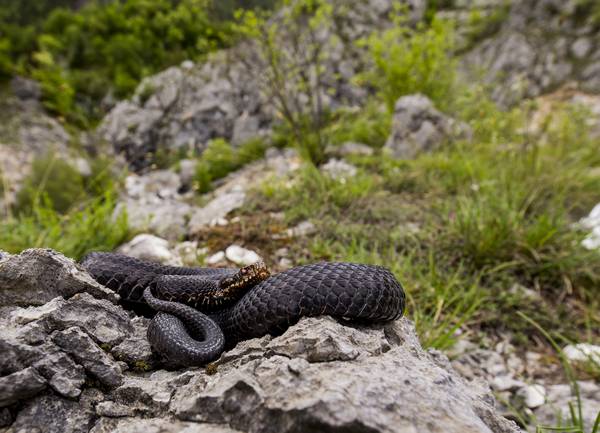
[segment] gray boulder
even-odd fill
[[[344,326],[329,318],[306,318],[281,336],[272,340],[268,337],[241,343],[234,349],[238,356],[224,355],[224,362],[218,361],[215,375],[196,375],[188,384],[178,388],[171,402],[171,409],[178,418],[191,421],[227,424],[235,429],[250,432],[349,431],[390,432],[518,432],[516,425],[495,414],[490,390],[481,384],[468,384],[454,372],[444,356],[436,352],[428,353],[420,347],[413,325],[404,318],[383,328],[361,329]]]
[[[471,131],[468,125],[453,119],[437,110],[428,98],[419,94],[400,97],[395,104],[391,133],[384,147],[393,157],[407,159],[413,158],[423,152],[435,150],[446,141],[452,138],[467,139],[471,137]]]
[[[600,34],[593,22],[593,15],[589,9],[593,7],[594,2],[559,1],[553,0],[527,0],[511,2],[510,12],[498,31],[489,38],[478,42],[471,51],[464,56],[463,63],[466,71],[477,78],[483,71],[485,83],[492,85],[494,99],[504,105],[511,105],[524,98],[532,98],[553,90],[571,81],[578,83],[580,88],[587,92],[600,93]]]
[[[47,249],[28,249],[17,255],[11,256],[7,259],[0,261],[0,306],[15,305],[25,306],[34,305],[42,305],[58,296],[68,297],[77,293],[86,292],[90,293],[97,297],[116,302],[119,298],[115,293],[99,284],[76,265],[74,261],[54,251]]]

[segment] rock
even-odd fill
[[[600,346],[586,343],[578,343],[580,344],[568,345],[563,349],[563,353],[567,359],[571,362],[591,362],[596,364],[600,364]]]
[[[235,145],[239,145],[258,136],[260,132],[259,123],[259,117],[250,115],[246,110],[234,121],[231,143]]]
[[[201,258],[208,252],[208,248],[204,247],[202,248],[198,248],[198,241],[184,241],[184,242],[177,243],[173,249],[174,253],[181,258],[181,262],[186,266],[197,266]]]
[[[552,426],[557,424],[557,420],[561,420],[563,424],[571,421],[570,409],[569,404],[571,403],[577,407],[576,397],[572,390],[570,385],[563,384],[552,385],[547,388],[547,404],[535,409],[534,413],[537,421],[540,425],[547,425]],[[594,424],[597,415],[600,411],[600,386],[594,382],[591,381],[587,382],[578,382],[581,403],[582,417],[585,432],[591,429]]]
[[[344,161],[333,158],[321,167],[322,171],[333,179],[342,180],[346,178],[355,176],[357,172],[356,167]]]
[[[575,7],[576,2],[558,2],[554,0],[537,0],[535,1],[512,2],[508,16],[494,35],[474,45],[470,52],[463,56],[462,62],[465,69],[471,71],[469,77],[479,77],[484,72],[484,82],[493,86],[492,96],[496,101],[508,106],[516,103],[524,98],[533,98],[553,90],[569,82],[576,82],[582,90],[596,94],[600,89],[600,81],[598,77],[597,48],[600,35],[594,31],[593,14],[582,5]]]
[[[39,83],[35,81],[19,76],[14,76],[10,83],[12,90],[15,96],[22,100],[30,100],[39,101],[41,96],[41,89]]]
[[[125,181],[125,191],[117,205],[114,212],[115,217],[119,215],[126,210],[128,225],[133,232],[149,232],[169,240],[177,240],[186,235],[187,231],[187,223],[195,208],[186,202],[179,192],[182,185],[179,177],[175,172],[168,170],[158,170],[142,176],[134,175],[128,176]]]
[[[241,207],[245,203],[246,193],[242,190],[237,189],[217,196],[204,207],[195,211],[191,218],[189,225],[190,233],[194,234],[199,232],[202,229],[210,225],[212,222],[224,217],[232,211]]]
[[[446,358],[438,352],[435,357],[421,349],[411,323],[403,319],[385,327],[360,330],[344,326],[330,319],[302,319],[298,324],[271,341],[266,337],[241,343],[234,349],[239,355],[234,360],[219,364],[216,373],[210,376],[196,376],[187,384],[177,389],[169,407],[179,419],[200,422],[225,423],[233,428],[249,432],[330,431],[362,431],[385,432],[409,431],[480,432],[519,432],[515,424],[500,417],[493,410],[493,398],[487,388],[473,384],[468,384],[452,370]],[[319,334],[326,333],[322,338],[306,335],[319,320]],[[318,342],[313,356],[305,353],[313,342]],[[239,354],[245,348],[251,350],[240,359]],[[266,349],[270,356],[260,356]],[[364,347],[365,340],[369,340],[369,345]],[[359,343],[354,339],[360,334]]]
[[[90,337],[99,344],[110,346],[118,344],[133,330],[128,315],[122,308],[104,300],[97,299],[87,293],[77,295],[66,301],[59,299],[53,306],[50,310],[47,306],[38,307],[37,311],[42,311],[38,316],[30,310],[17,310],[12,314],[16,322],[26,324],[32,317],[37,317],[35,324],[40,325],[46,330],[61,330],[72,327],[82,327]]]
[[[224,251],[218,251],[218,252],[208,257],[205,261],[206,264],[210,265],[214,265],[225,260],[226,256]]]
[[[447,140],[461,138],[465,139],[471,136],[470,128],[465,124],[446,116],[437,110],[429,99],[422,95],[417,94],[402,97],[396,101],[392,125],[392,131],[384,147],[393,157],[406,159],[415,158],[419,153],[435,150]]]
[[[102,392],[92,388],[84,391],[78,401],[69,400],[50,394],[37,397],[27,402],[19,412],[13,424],[7,429],[6,433],[38,432],[49,433],[87,433],[95,417],[93,405],[103,398]]]
[[[308,221],[303,221],[294,227],[287,230],[286,233],[288,237],[299,237],[308,236],[313,234],[317,232],[317,228],[312,222]]]
[[[97,346],[89,336],[77,327],[72,327],[62,331],[56,331],[51,335],[52,341],[68,353],[79,363],[85,368],[87,372],[97,379],[104,385],[110,387],[116,387],[120,385],[123,379],[120,367],[101,349]]]
[[[121,386],[114,390],[111,395],[111,400],[119,404],[126,406],[136,414],[149,415],[159,415],[166,414],[173,394],[176,389],[187,384],[195,374],[191,371],[183,372],[169,372],[162,370],[135,376],[125,376],[124,380]]]
[[[85,375],[84,368],[80,365],[76,364],[69,356],[52,345],[47,345],[43,350],[43,357],[32,365],[48,380],[48,383],[53,390],[64,397],[71,398],[77,398],[81,393],[81,389],[85,381]]]
[[[47,387],[46,381],[32,366],[11,374],[0,378],[0,407],[5,407],[19,400],[26,399],[35,395]]]
[[[118,103],[104,119],[98,129],[101,136],[113,145],[116,152],[124,154],[132,168],[138,172],[146,170],[158,161],[160,155],[173,155],[185,152],[201,153],[211,139],[221,137],[237,145],[253,137],[269,135],[273,123],[277,121],[279,116],[268,95],[263,95],[261,83],[266,74],[257,49],[252,43],[245,41],[229,49],[211,54],[204,63],[193,65],[188,63],[173,67],[145,79],[140,83],[131,99]],[[330,24],[319,30],[319,39],[329,41],[321,52],[328,54],[323,61],[321,84],[325,88],[322,95],[324,109],[332,111],[345,104],[359,105],[368,98],[370,92],[352,83],[356,74],[364,68],[366,48],[353,43],[370,35],[374,28],[385,28],[392,24],[389,18],[393,8],[392,0],[332,0],[334,18]],[[419,0],[406,0],[409,22],[414,26],[424,14],[426,2]],[[285,47],[287,40],[285,36],[279,39]],[[307,95],[301,94],[297,97],[301,102]],[[273,19],[280,20],[280,14],[276,14]]]
[[[196,173],[198,163],[198,159],[183,159],[179,161],[179,174],[181,185],[189,188],[192,186]]]
[[[149,321],[147,318],[137,317],[131,320],[133,327],[133,332],[129,335],[119,344],[110,351],[117,360],[125,361],[131,367],[138,370],[148,370],[154,367],[156,362],[146,335]]]
[[[124,418],[120,419],[106,418],[101,418],[90,431],[90,433],[237,433],[241,431],[231,429],[225,425],[202,424],[178,421],[170,418],[150,418],[146,419],[134,418]]]
[[[181,266],[182,264],[181,258],[172,252],[169,247],[169,241],[150,234],[141,234],[134,237],[132,240],[118,248],[118,252],[130,256],[145,260],[176,266]]]
[[[590,230],[590,234],[582,241],[582,245],[586,248],[592,250],[596,249],[600,249],[600,203],[598,203],[592,210],[587,217],[583,218],[579,221],[579,225],[589,230]]]
[[[509,375],[504,375],[500,376],[497,376],[492,379],[490,383],[492,389],[499,392],[518,389],[524,388],[526,385],[521,381],[515,379]]]
[[[245,266],[256,263],[262,259],[255,251],[249,250],[237,245],[230,245],[225,251],[225,255],[228,260],[236,264],[241,266]]]
[[[326,150],[326,154],[335,155],[341,157],[352,155],[356,155],[369,156],[374,153],[374,149],[366,144],[353,142],[345,142],[338,146],[328,146]]]
[[[534,384],[532,385],[528,385],[522,388],[518,391],[517,395],[522,398],[526,407],[533,409],[539,407],[545,403],[546,390],[542,385],[538,384]]]
[[[0,306],[11,305],[27,306],[32,305],[41,305],[58,296],[69,297],[77,293],[85,292],[90,293],[94,296],[116,302],[119,298],[114,292],[99,284],[77,266],[73,261],[50,249],[28,249],[17,255],[11,256],[6,260],[0,261]]]

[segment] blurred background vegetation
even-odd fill
[[[16,74],[33,78],[41,83],[45,107],[80,127],[94,126],[110,106],[111,101],[128,97],[142,78],[187,59],[200,60],[210,51],[232,44],[231,20],[235,10],[242,8],[273,7],[275,0],[259,0],[251,1],[233,0],[213,2],[209,0],[127,0],[123,1],[95,0],[0,0],[0,78],[5,80]]]

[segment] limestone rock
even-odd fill
[[[341,180],[355,176],[357,172],[357,168],[343,160],[332,158],[325,164],[321,166],[321,170],[332,178],[334,179]]]
[[[153,354],[146,335],[149,321],[147,318],[137,317],[131,320],[133,327],[133,332],[126,337],[123,341],[112,349],[111,352],[116,359],[123,361],[135,369],[142,370],[148,370],[155,366],[157,360]]]
[[[593,15],[589,10],[593,2],[588,3],[587,12],[582,2],[579,7],[575,1],[529,0],[512,2],[508,15],[495,34],[474,46],[463,58],[465,69],[477,74],[484,70],[484,81],[489,84],[493,84],[493,98],[504,105],[511,105],[524,98],[532,98],[553,90],[569,82],[577,82],[582,90],[596,94],[600,89],[598,46],[600,34],[594,30]]]
[[[182,265],[181,259],[171,251],[168,240],[149,234],[139,234],[126,244],[122,245],[117,249],[119,253],[140,259],[171,265],[178,266]]]
[[[101,286],[71,260],[49,249],[28,249],[17,255],[12,256],[5,260],[0,261],[0,306],[11,305],[41,305],[58,296],[68,297],[81,292],[88,292],[97,297],[107,299],[116,302],[119,298],[114,292]]]
[[[89,336],[78,328],[72,327],[62,331],[56,331],[51,335],[52,341],[68,353],[89,372],[89,373],[103,384],[109,387],[117,387],[122,381],[122,375],[120,367],[101,349],[97,346]]]
[[[320,319],[304,319],[282,336],[272,340],[270,344],[275,344],[280,338],[280,351],[287,347],[287,356],[277,354],[249,359],[246,363],[220,364],[213,376],[198,376],[177,390],[171,404],[171,409],[179,419],[213,423],[226,423],[234,428],[249,432],[280,432],[318,430],[337,431],[417,432],[432,431],[457,432],[519,432],[517,426],[495,414],[489,389],[465,383],[449,366],[442,355],[432,357],[420,347],[412,326],[406,319],[372,331],[375,341],[381,341],[379,348],[372,346],[372,355],[351,337],[354,330],[332,320],[324,321],[318,331],[326,329],[335,338],[348,343],[336,346],[327,343],[323,346],[325,358],[318,354],[315,362],[299,357],[304,351],[303,332],[297,333],[303,322]],[[349,352],[353,358],[352,348],[357,352],[355,361],[347,361]],[[236,350],[255,342],[251,340],[240,344]],[[261,351],[260,345],[253,351]]]
[[[197,233],[203,228],[224,217],[232,211],[241,207],[245,203],[246,193],[240,189],[234,190],[217,196],[205,206],[203,208],[196,210],[191,219],[189,225],[191,233]]]
[[[261,260],[260,256],[256,252],[242,247],[238,245],[230,245],[225,251],[225,255],[228,260],[236,264],[241,266],[245,266],[256,263]]]
[[[47,382],[33,367],[29,367],[4,377],[0,378],[0,407],[4,407],[22,399],[26,399],[35,395],[47,387]]]
[[[91,424],[95,416],[93,408],[94,404],[103,399],[102,393],[94,388],[85,390],[78,401],[69,400],[50,394],[39,396],[27,402],[19,412],[13,424],[7,429],[5,433],[37,432],[52,433],[88,433]]]
[[[146,419],[134,418],[123,418],[119,419],[109,418],[101,418],[89,433],[239,433],[240,431],[232,429],[225,425],[206,424],[204,423],[200,424],[191,422],[184,422],[169,418],[150,418]]]
[[[417,94],[402,97],[396,100],[391,133],[384,148],[397,158],[410,159],[423,152],[435,150],[447,140],[453,138],[468,138],[471,134],[470,128],[465,124],[456,121],[438,111],[429,99],[422,95]]]

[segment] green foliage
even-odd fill
[[[73,210],[66,214],[59,214],[49,202],[42,200],[34,204],[30,214],[14,217],[10,216],[0,224],[0,244],[4,250],[13,253],[17,253],[27,248],[38,247],[53,248],[72,258],[79,259],[89,252],[96,250],[112,250],[127,240],[130,234],[128,229],[126,213],[114,217],[115,193],[110,189],[102,196],[91,200],[82,208],[78,210]]]
[[[194,189],[201,193],[208,192],[211,188],[213,181],[221,178],[244,165],[260,158],[264,155],[266,149],[266,145],[262,139],[257,138],[248,141],[244,143],[237,148],[233,148],[228,142],[222,139],[218,139],[212,140],[204,151],[198,162],[195,175]]]
[[[374,33],[363,42],[368,48],[374,63],[374,69],[366,74],[367,81],[377,89],[389,110],[393,112],[395,102],[401,96],[414,93],[421,93],[429,97],[442,110],[448,109],[452,103],[456,82],[456,62],[451,55],[454,45],[453,29],[450,22],[434,18],[429,26],[421,24],[414,29],[405,24],[404,14],[399,14],[395,19],[396,25],[386,30]]]
[[[589,329],[597,329],[597,288],[600,284],[600,255],[581,246],[584,234],[572,224],[600,200],[600,176],[591,168],[600,166],[597,140],[592,140],[586,132],[586,113],[570,107],[556,110],[547,122],[541,122],[537,131],[531,131],[531,107],[526,105],[507,112],[501,111],[478,90],[456,100],[457,111],[474,125],[474,141],[470,143],[451,143],[442,149],[407,161],[398,161],[379,154],[368,157],[353,156],[352,162],[360,168],[357,176],[334,181],[314,168],[307,168],[280,182],[266,181],[254,205],[264,211],[284,211],[289,225],[309,218],[318,228],[317,234],[297,247],[308,260],[355,260],[387,266],[406,284],[410,317],[415,319],[420,334],[426,343],[443,348],[452,344],[454,329],[476,322],[483,327],[509,327],[518,338],[526,338],[531,327],[522,321],[505,319],[514,316],[515,310],[527,312],[543,325],[563,332],[571,338],[578,338]],[[515,286],[524,286],[540,294],[538,300],[525,299],[522,293],[507,290]],[[339,125],[342,131],[351,125]]]
[[[391,115],[379,101],[373,100],[368,103],[361,110],[343,109],[336,111],[330,124],[325,130],[325,134],[327,142],[335,145],[342,144],[349,141],[363,143],[376,148],[379,148],[383,146],[390,132],[391,126]]]
[[[103,196],[104,192],[112,189],[113,185],[112,175],[110,171],[110,161],[103,159],[98,159],[91,161],[92,174],[85,178],[73,167],[67,162],[54,154],[47,154],[34,160],[30,174],[25,180],[17,195],[16,210],[18,214],[29,213],[42,201],[49,207],[59,213],[65,213],[75,205],[89,197]]]
[[[103,113],[99,103],[106,94],[113,93],[120,98],[130,95],[142,78],[185,59],[197,59],[214,49],[228,44],[229,32],[226,23],[214,21],[208,14],[208,0],[127,0],[107,2],[91,2],[78,11],[46,7],[49,16],[32,19],[36,22],[23,31],[11,24],[3,25],[6,30],[0,34],[0,74],[9,75],[14,73],[29,74],[41,82],[45,104],[48,109],[81,126],[89,126],[88,121],[99,118]],[[15,12],[5,14],[7,19],[14,19]]]
[[[468,40],[466,47],[463,48],[465,51],[481,40],[488,37],[492,36],[500,30],[501,26],[507,19],[510,11],[510,2],[508,1],[502,5],[494,8],[486,15],[480,10],[473,8],[469,14],[467,25],[466,37]]]
[[[32,166],[31,173],[24,183],[18,194],[16,208],[19,213],[30,212],[36,203],[45,198],[52,209],[60,213],[64,213],[74,204],[85,197],[85,191],[83,178],[76,169],[63,160],[50,153],[35,160]]]
[[[328,122],[329,115],[324,102],[324,95],[335,92],[335,88],[324,77],[326,70],[325,66],[334,45],[340,42],[332,35],[323,38],[322,28],[330,27],[333,22],[333,8],[330,2],[323,0],[306,0],[298,1],[286,0],[278,13],[274,16],[258,11],[247,11],[238,15],[238,23],[235,28],[238,35],[251,39],[255,42],[258,49],[249,51],[250,58],[245,60],[250,72],[259,84],[263,92],[273,103],[279,117],[283,120],[291,134],[291,139],[305,158],[317,164],[323,162],[325,142],[323,131]]]

